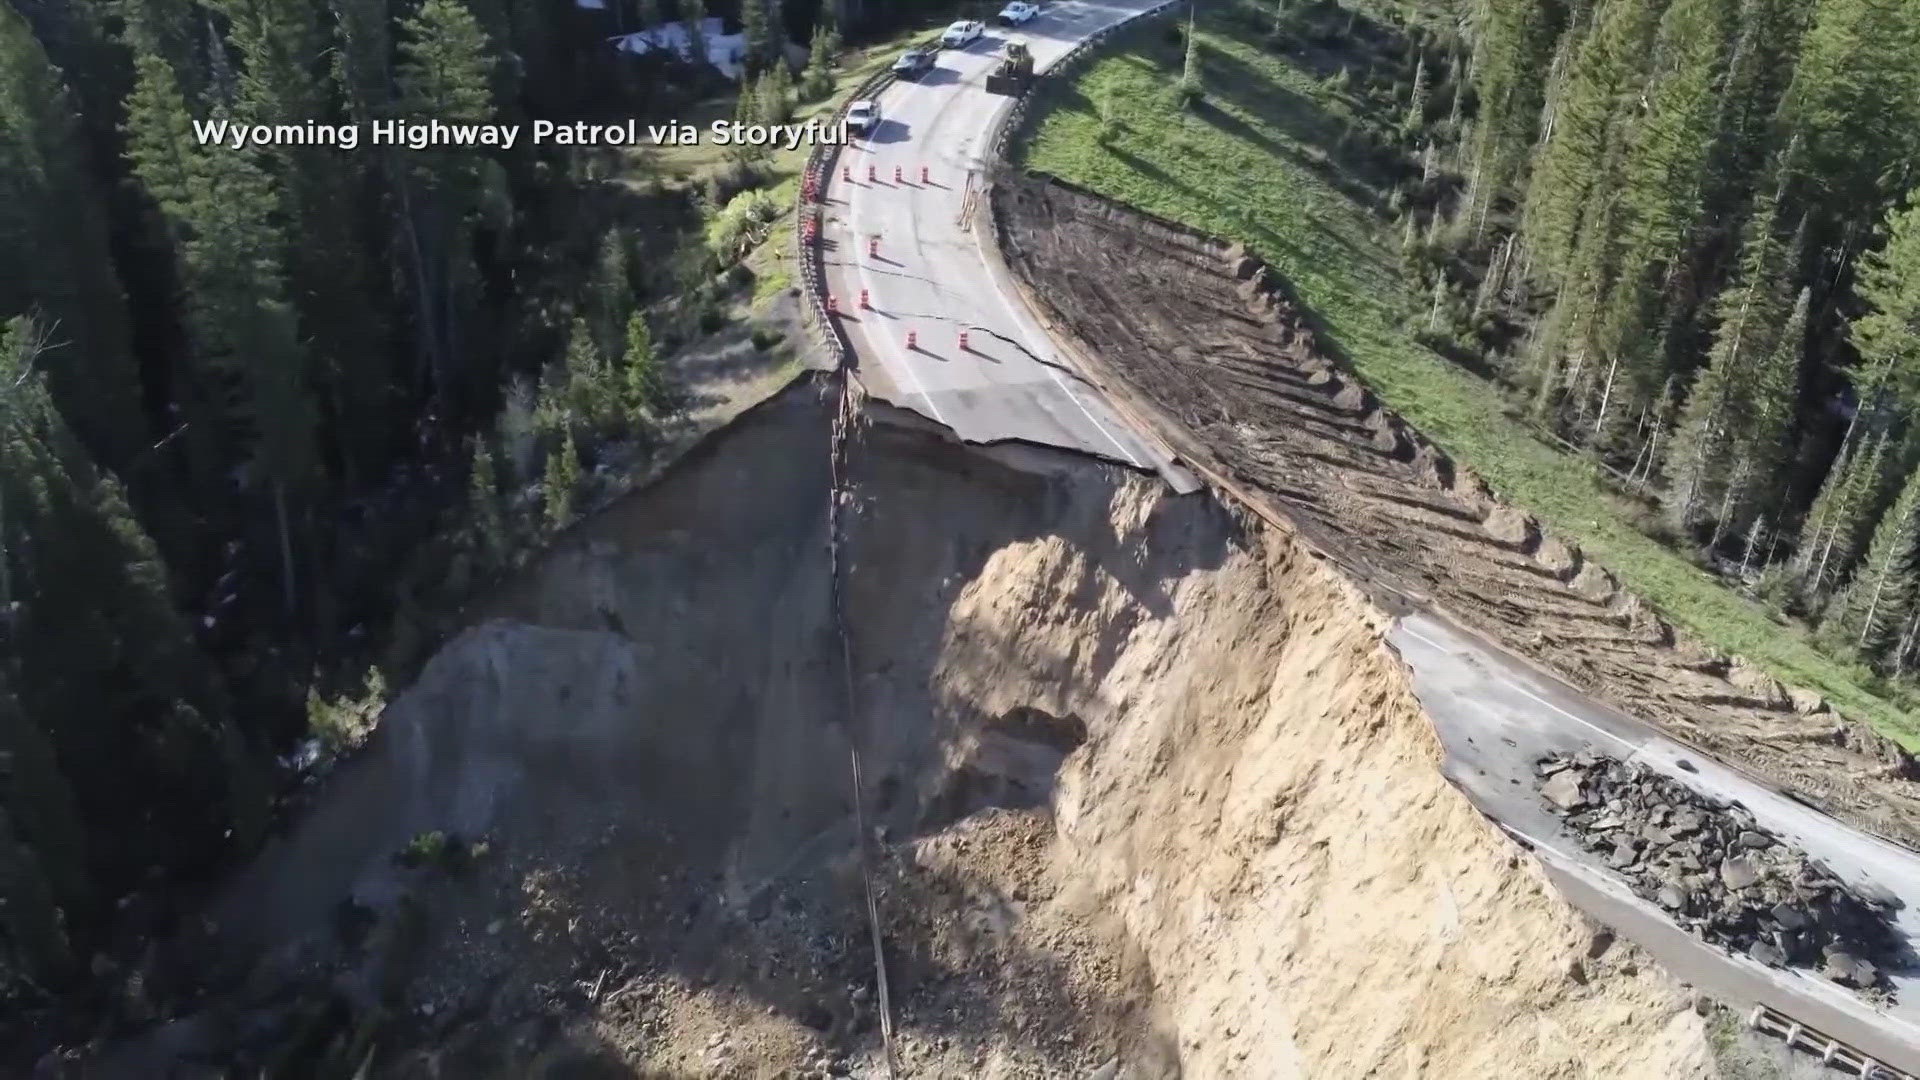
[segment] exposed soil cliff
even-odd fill
[[[1039,450],[961,448],[892,424],[867,428],[854,452],[848,540],[853,709],[847,720],[827,575],[827,406],[805,385],[777,398],[663,480],[580,527],[437,656],[303,826],[238,886],[223,917],[229,936],[257,941],[334,997],[313,1044],[378,1076],[881,1076],[872,961],[850,817],[849,732],[863,750],[894,1018],[905,1076],[1704,1077],[1711,1068],[1704,1029],[1679,988],[1620,946],[1595,957],[1580,919],[1437,772],[1438,748],[1366,601],[1289,537],[1200,496],[1174,497],[1153,480]],[[244,1003],[204,1014],[174,1041],[244,1047],[259,1061],[292,1038],[281,1011]]]

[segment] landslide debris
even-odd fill
[[[1371,607],[1284,530],[1121,469],[1032,448],[962,448],[920,431],[875,424],[852,450],[845,534],[851,673],[841,668],[828,606],[826,433],[834,411],[806,386],[758,410],[650,488],[591,518],[509,584],[395,702],[367,752],[338,772],[311,815],[229,900],[224,921],[351,993],[356,1047],[376,1048],[365,1078],[881,1077],[876,990],[849,804],[848,741],[861,745],[894,1020],[905,1076],[1170,1080],[1374,1075],[1706,1078],[1713,1067],[1701,1020],[1671,979],[1625,944],[1589,959],[1586,922],[1439,773],[1440,748]],[[377,979],[329,950],[331,916],[346,895],[368,911],[367,943],[399,939]],[[392,854],[433,830],[485,840],[487,854],[458,874],[395,867]]]
[[[1739,761],[1831,814],[1920,849],[1920,769],[1903,747],[1739,661],[1703,648],[1637,600],[1573,544],[1554,539],[1529,515],[1503,505],[1477,476],[1455,463],[1383,405],[1342,359],[1280,275],[1246,250],[1057,182],[1008,177],[991,188],[994,219],[1007,264],[1057,330],[1084,343],[1079,353],[1113,396],[1150,421],[1182,457],[1228,480],[1240,496],[1282,515],[1325,555],[1386,603],[1397,593],[1433,604],[1507,648],[1550,667],[1571,683],[1722,758]]]
[[[1667,910],[1678,924],[1700,937],[1768,965],[1809,968],[1844,986],[1890,1000],[1890,983],[1882,969],[1904,965],[1904,941],[1893,924],[1895,905],[1852,888],[1811,857],[1757,823],[1745,807],[1711,800],[1684,784],[1644,766],[1586,751],[1548,756],[1537,763],[1540,794],[1584,846],[1628,880],[1636,894]]]

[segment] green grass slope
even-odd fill
[[[1345,106],[1315,75],[1259,43],[1241,8],[1218,2],[1202,15],[1197,32],[1207,108],[1177,109],[1170,95],[1181,73],[1182,51],[1164,23],[1129,34],[1055,93],[1054,102],[1020,150],[1026,164],[1154,214],[1245,243],[1287,275],[1324,324],[1324,334],[1391,406],[1508,498],[1583,547],[1671,620],[1717,648],[1747,657],[1790,684],[1820,691],[1837,707],[1920,749],[1920,727],[1867,671],[1816,651],[1801,627],[1785,624],[1636,527],[1637,509],[1606,487],[1595,464],[1547,445],[1505,412],[1501,389],[1433,352],[1415,340],[1427,307],[1402,274],[1396,238],[1375,204],[1377,193],[1337,163]]]

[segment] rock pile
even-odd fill
[[[1902,964],[1905,942],[1893,926],[1894,901],[1866,896],[1836,878],[1819,863],[1758,825],[1744,806],[1713,802],[1685,785],[1652,770],[1586,751],[1549,757],[1537,763],[1541,795],[1585,847],[1626,878],[1636,894],[1666,909],[1677,923],[1702,938],[1769,965],[1812,968],[1841,985],[1883,996],[1890,986],[1881,968]]]

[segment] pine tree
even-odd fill
[[[1861,258],[1856,291],[1866,310],[1851,324],[1849,337],[1860,357],[1852,378],[1859,410],[1870,412],[1884,403],[1897,402],[1909,413],[1920,411],[1920,189],[1916,189],[1907,208],[1888,215],[1886,244]]]
[[[592,431],[603,432],[617,426],[622,417],[621,392],[606,354],[596,343],[593,334],[584,320],[575,319],[570,328],[565,362],[567,383],[566,398],[568,410],[577,421]]]
[[[197,98],[205,88],[205,70],[201,62],[207,22],[193,0],[120,0],[112,6],[112,12],[122,22],[121,38],[136,56],[149,55],[161,58],[177,75],[186,93]]]
[[[775,32],[771,25],[765,0],[742,0],[741,11],[745,52],[744,63],[744,78],[752,78],[767,70],[777,61],[782,61]]]
[[[267,800],[262,778],[231,724],[219,686],[170,598],[168,577],[155,546],[131,516],[119,483],[96,467],[62,421],[41,378],[48,328],[15,318],[0,335],[0,606],[7,630],[0,644],[0,743],[16,757],[1,802],[19,838],[31,845],[49,894],[71,914],[132,888],[153,865],[173,867],[217,849],[226,830],[251,843]]]
[[[704,0],[678,0],[680,14],[686,33],[686,43],[689,60],[696,64],[705,64],[709,62],[708,47],[705,29],[706,7]]]
[[[1739,228],[1756,179],[1764,173],[1780,147],[1778,117],[1782,99],[1790,84],[1811,5],[1804,0],[1741,0],[1733,23],[1736,29],[1719,95],[1716,125],[1718,134],[1702,200],[1706,220],[1726,220],[1732,230]]]
[[[808,63],[802,79],[802,92],[808,99],[818,99],[826,96],[832,91],[834,84],[834,72],[839,45],[837,36],[827,22],[824,21],[815,28],[810,44]]]
[[[1527,194],[1524,231],[1540,266],[1563,284],[1588,211],[1596,203],[1594,196],[1610,173],[1609,162],[1624,144],[1626,116],[1638,100],[1643,72],[1657,24],[1650,0],[1615,0],[1602,11],[1602,20],[1580,50],[1569,72],[1565,97],[1554,115],[1552,127],[1541,148]]]
[[[610,228],[602,239],[589,288],[590,309],[595,340],[602,354],[618,356],[626,323],[633,306],[633,289],[629,274],[629,240],[623,229]]]
[[[1787,250],[1775,233],[1777,202],[1768,195],[1754,215],[1742,251],[1739,278],[1723,292],[1716,305],[1719,322],[1707,362],[1690,390],[1670,450],[1666,508],[1675,528],[1684,531],[1712,511],[1716,498],[1724,505],[1746,506],[1752,488],[1729,485],[1737,475],[1749,486],[1761,476],[1790,420],[1790,404],[1797,381],[1798,344],[1778,348],[1786,316],[1784,288],[1788,266]],[[1800,331],[1804,333],[1805,313],[1799,316]],[[1790,367],[1786,373],[1774,369],[1776,364]],[[1722,521],[1720,530],[1734,524]]]
[[[364,123],[385,113],[393,99],[389,72],[393,45],[392,25],[386,0],[328,0],[334,28],[334,46],[331,51],[331,76],[345,100],[348,115],[357,122]]]
[[[1401,131],[1404,136],[1413,136],[1425,129],[1429,93],[1427,65],[1424,54],[1418,58],[1406,113],[1401,124]]]
[[[1745,394],[1746,407],[1741,434],[1769,495],[1768,506],[1782,493],[1778,488],[1780,472],[1786,465],[1788,440],[1795,418],[1795,408],[1799,395],[1801,362],[1807,346],[1811,297],[1811,288],[1802,287],[1784,325],[1775,333],[1771,348],[1754,370]]]
[[[1719,108],[1715,87],[1723,66],[1729,21],[1729,0],[1677,0],[1661,19],[1643,116],[1633,125],[1621,175],[1622,229],[1619,275],[1604,303],[1599,334],[1604,351],[1623,357],[1639,399],[1656,392],[1669,375],[1660,330],[1667,319],[1671,278],[1677,267],[1690,260],[1702,215],[1703,188],[1715,140]]]
[[[469,480],[469,517],[474,547],[480,556],[483,567],[492,568],[499,565],[505,553],[507,542],[505,522],[502,513],[493,455],[485,437],[476,437],[473,441]]]
[[[331,147],[287,143],[268,147],[292,238],[283,255],[302,338],[309,341],[335,416],[352,419],[335,427],[334,436],[350,478],[379,468],[387,441],[392,400],[383,315],[373,282],[373,262],[353,230],[339,227],[354,217],[353,197],[364,183],[361,154],[342,154]],[[328,50],[311,0],[219,0],[229,19],[229,36],[244,65],[235,109],[238,119],[261,124],[296,124],[328,115],[333,89],[314,61]],[[385,57],[372,62],[382,66],[366,77],[383,81]],[[356,17],[384,15],[383,11],[342,13]],[[375,40],[386,41],[384,24]],[[385,95],[384,85],[368,93]],[[336,56],[336,66],[350,62]]]
[[[653,415],[664,404],[665,394],[657,356],[644,315],[636,310],[629,318],[626,327],[625,351],[623,360],[622,399],[624,406],[630,416]]]
[[[1916,538],[1920,536],[1920,467],[1909,474],[1898,497],[1880,518],[1867,551],[1851,581],[1826,610],[1821,629],[1823,637],[1854,650],[1869,660],[1884,658],[1916,603]]]
[[[1520,172],[1528,148],[1533,144],[1544,99],[1544,82],[1539,73],[1546,68],[1561,29],[1552,5],[1537,0],[1480,4],[1473,64],[1473,80],[1479,105],[1472,154],[1472,177],[1468,210],[1476,235],[1483,227],[1489,209]]]
[[[307,362],[291,307],[281,257],[286,242],[275,221],[279,198],[270,179],[246,156],[217,148],[201,148],[179,136],[190,123],[186,103],[163,59],[146,54],[137,59],[138,83],[130,101],[127,126],[128,152],[138,177],[154,197],[176,235],[188,300],[186,318],[200,378],[210,392],[224,383],[238,388],[227,397],[224,420],[246,431],[241,438],[254,469],[253,484],[270,495],[280,540],[283,601],[291,610],[296,600],[292,523],[295,508],[317,476],[316,403],[312,400]]]
[[[742,78],[735,106],[734,121],[739,124],[750,126],[759,123],[762,112],[758,97],[759,81]]]
[[[574,516],[574,500],[580,481],[580,469],[574,437],[570,429],[565,433],[561,446],[549,456],[543,486],[543,497],[547,526],[552,531],[557,531],[572,523]]]
[[[469,396],[491,391],[493,370],[475,367],[461,330],[473,321],[478,302],[472,219],[482,198],[484,157],[469,150],[428,150],[408,156],[397,177],[402,227],[413,275],[413,322],[423,355],[426,380],[447,413]],[[403,22],[396,75],[399,111],[407,116],[456,123],[479,123],[493,119],[492,74],[496,67],[477,19],[459,0],[425,0],[414,15]]]
[[[1842,450],[1828,474],[1809,513],[1796,555],[1795,566],[1806,594],[1816,599],[1825,596],[1835,582],[1843,579],[1851,567],[1880,489],[1886,446],[1884,433]]]
[[[761,77],[754,93],[757,109],[757,121],[767,125],[783,124],[791,120],[793,108],[791,75],[784,60],[771,65]]]
[[[1781,113],[1787,132],[1805,146],[1796,161],[1804,206],[1816,216],[1816,248],[1836,246],[1843,264],[1889,200],[1907,180],[1908,169],[1920,147],[1920,6],[1905,0],[1818,0]]]
[[[139,378],[131,357],[129,315],[109,247],[104,194],[89,171],[71,94],[17,9],[0,7],[0,238],[21,257],[10,260],[0,279],[0,318],[36,310],[48,320],[61,348],[47,374],[53,395],[73,428],[100,462],[123,471],[144,442],[147,428],[138,397]]]

